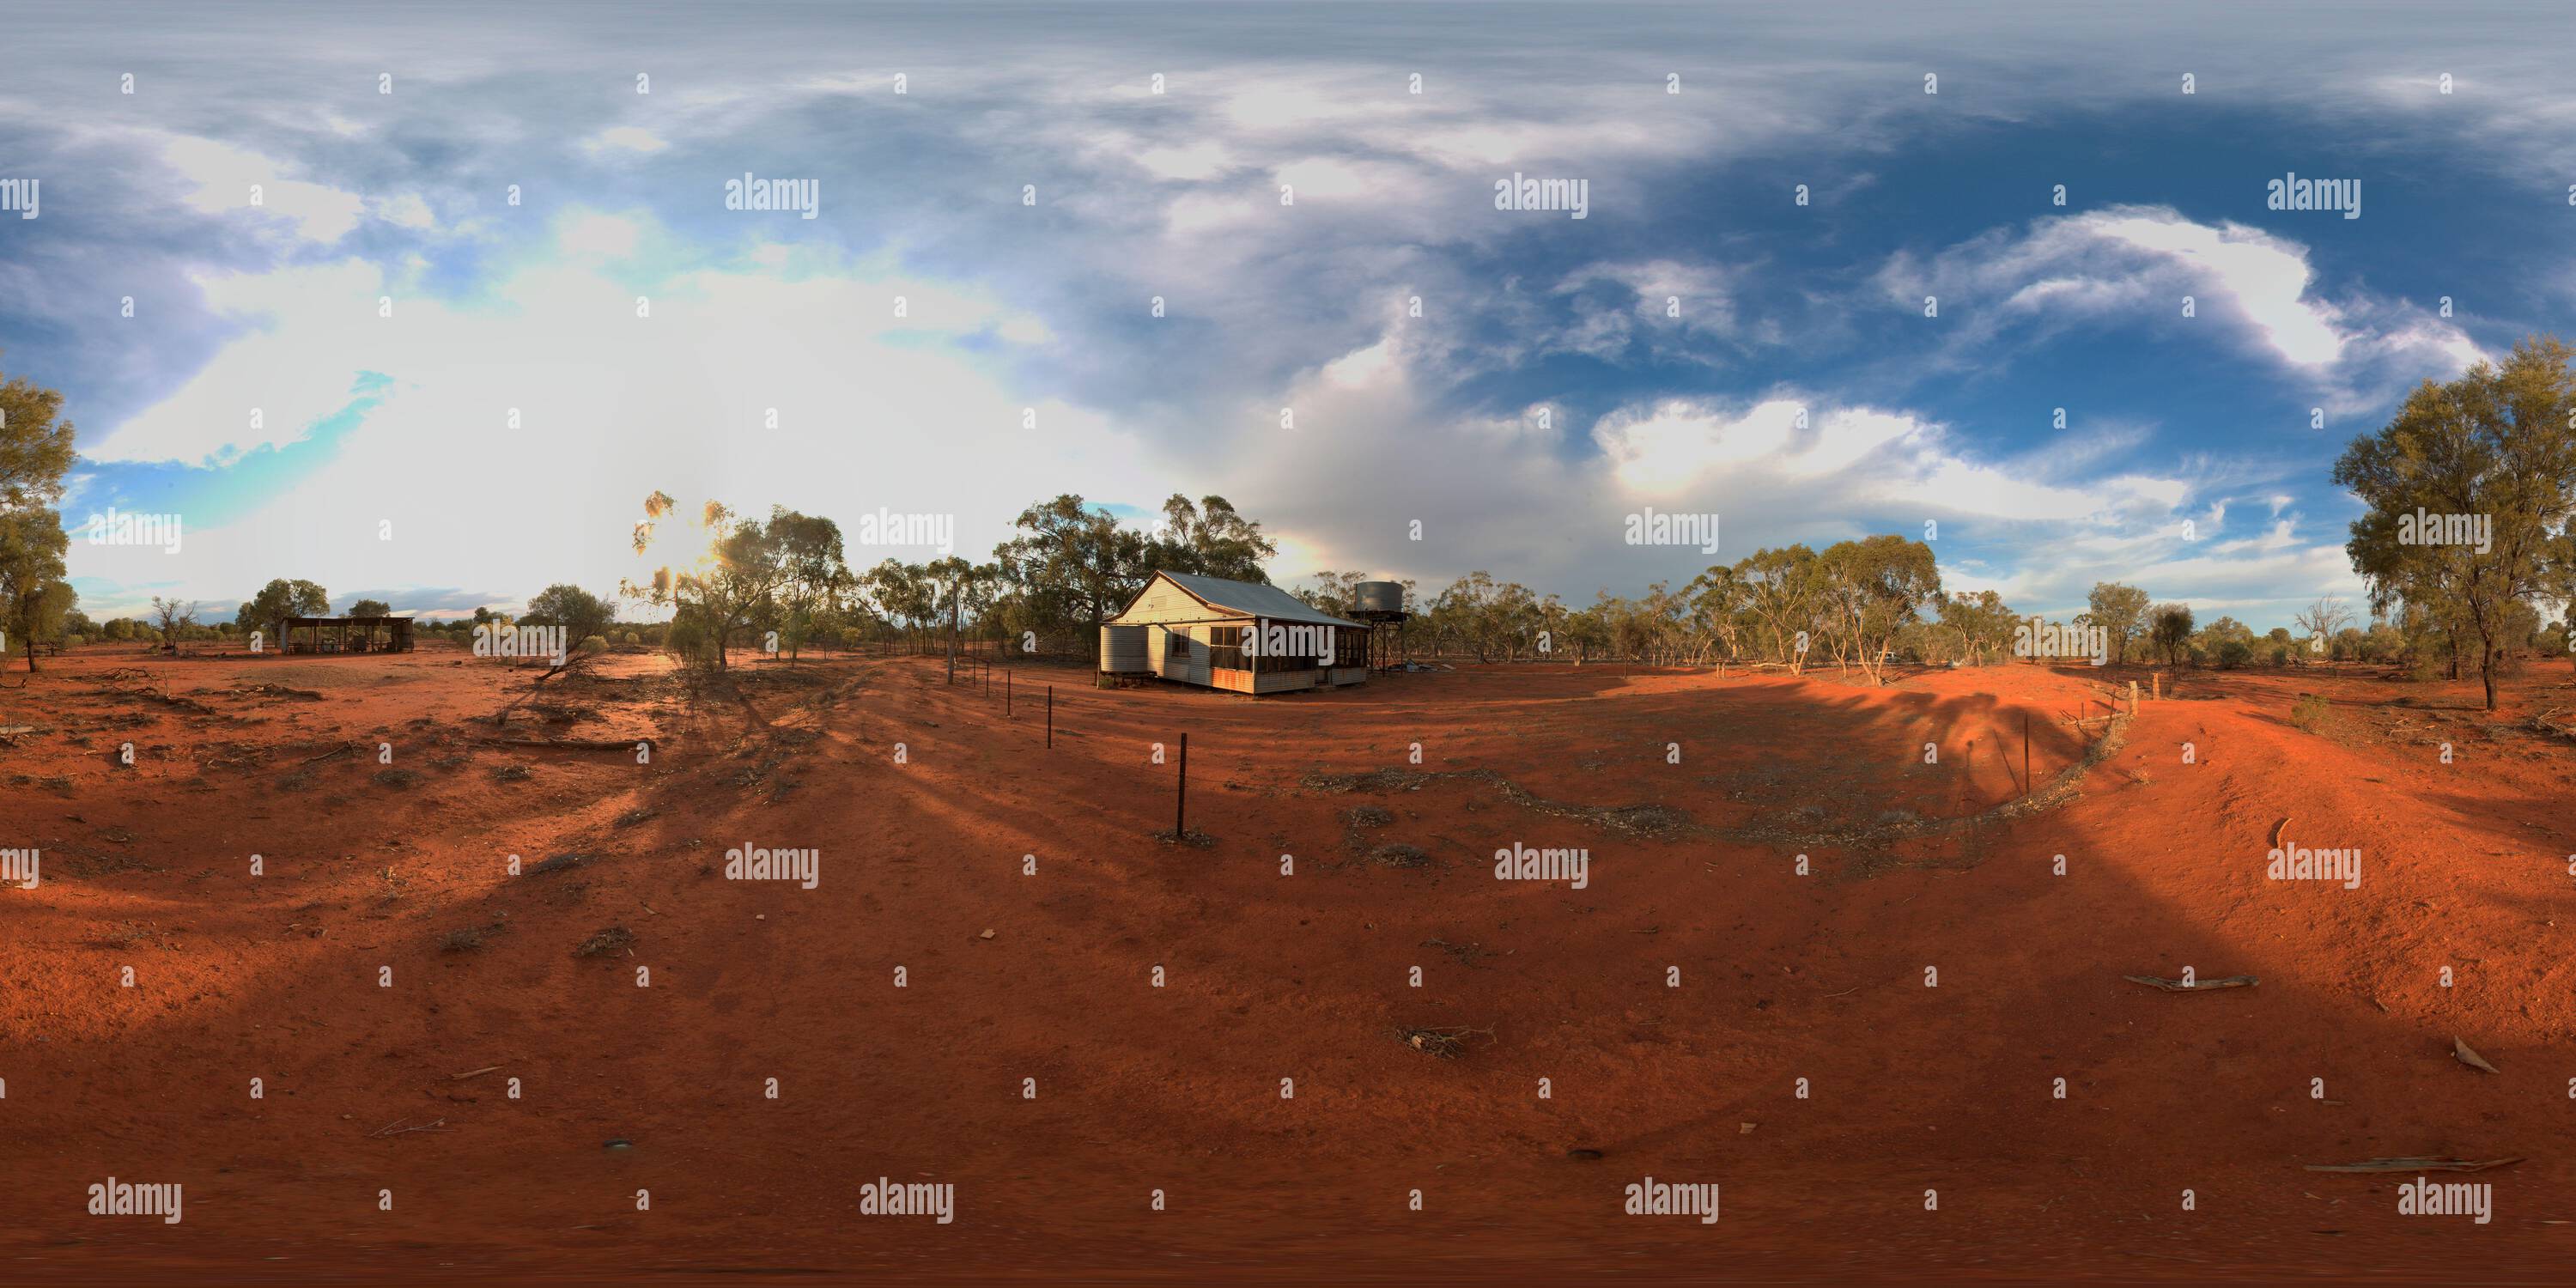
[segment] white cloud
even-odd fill
[[[1134,154],[1135,161],[1159,178],[1181,180],[1199,180],[1211,178],[1229,168],[1233,163],[1226,148],[1215,140],[1202,139],[1180,146],[1149,148]]]
[[[1925,295],[1939,298],[1955,359],[1989,366],[2016,326],[2046,332],[2075,324],[2208,327],[2212,342],[2246,338],[2255,352],[2313,382],[2330,412],[2377,406],[2417,378],[2450,376],[2483,355],[2456,325],[2409,303],[2352,292],[2331,299],[2319,293],[2306,248],[2297,242],[2235,222],[2199,223],[2165,207],[2121,207],[2036,220],[2024,230],[1996,230],[1923,259],[1900,253],[1879,273],[1878,282],[1897,306],[1918,309]],[[2192,299],[2194,316],[2183,319],[2184,297]]]
[[[648,154],[662,152],[670,146],[666,141],[651,131],[638,126],[619,126],[609,128],[583,142],[583,148],[593,155],[620,152]]]
[[[574,213],[565,220],[558,234],[558,243],[566,252],[622,258],[633,254],[639,243],[639,229],[633,220],[612,215],[584,211]]]
[[[2179,265],[2210,290],[2230,300],[2284,361],[2309,368],[2332,363],[2342,356],[2345,338],[2338,326],[2342,311],[2330,304],[2306,298],[2312,277],[2303,248],[2233,222],[2216,226],[2125,211],[2078,217],[2072,225],[2090,237],[2135,247]]]
[[[373,200],[369,204],[373,217],[416,231],[428,231],[436,226],[436,217],[422,196],[411,192],[391,197]]]
[[[193,209],[212,214],[236,214],[242,212],[292,221],[297,235],[306,241],[324,244],[336,242],[356,226],[367,204],[361,196],[328,186],[284,177],[281,163],[258,153],[215,140],[191,136],[169,136],[160,156],[195,186],[181,199]]]
[[[334,586],[458,586],[521,595],[550,580],[574,580],[603,591],[637,570],[622,538],[643,496],[654,488],[761,509],[774,502],[839,518],[876,509],[957,515],[958,549],[980,556],[1030,499],[1069,490],[1105,497],[1154,496],[1167,479],[1151,448],[1099,414],[1036,390],[1015,389],[994,360],[953,346],[964,336],[1045,337],[1044,325],[984,296],[805,249],[775,269],[753,264],[693,270],[651,283],[652,316],[634,316],[635,285],[572,261],[537,258],[507,270],[473,303],[441,299],[358,259],[204,282],[213,306],[252,325],[173,396],[134,418],[87,452],[100,461],[225,459],[251,446],[291,444],[350,401],[361,372],[390,378],[379,404],[316,465],[220,528],[190,524],[185,554],[154,566],[191,596],[229,603],[284,569]],[[575,213],[563,225],[571,238],[613,227],[621,217]],[[854,562],[926,553],[852,547]],[[248,407],[265,407],[265,432],[243,428]],[[75,575],[106,571],[75,547]],[[379,320],[373,301],[396,294],[395,316]],[[896,293],[911,301],[908,319],[891,316]],[[1037,409],[1037,431],[1020,429],[1022,408]],[[395,540],[375,540],[378,521],[392,520]],[[979,444],[961,466],[960,442]]]

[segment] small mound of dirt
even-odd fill
[[[1392,843],[1377,847],[1368,854],[1369,860],[1381,866],[1399,868],[1416,868],[1427,866],[1431,860],[1429,854],[1418,847],[1401,843]]]
[[[1660,836],[1678,831],[1691,825],[1690,815],[1680,810],[1653,804],[1641,804],[1621,807],[1598,807],[1591,816],[1611,829],[1645,836]]]
[[[489,936],[500,931],[503,927],[497,922],[482,926],[468,927],[450,931],[440,937],[441,951],[452,953],[468,952],[481,948]]]
[[[1363,805],[1345,812],[1342,816],[1343,822],[1354,827],[1376,827],[1388,825],[1395,819],[1392,813],[1380,807]]]
[[[596,933],[575,949],[575,956],[588,957],[611,953],[625,949],[637,942],[637,937],[623,926],[613,926]]]
[[[1309,791],[1344,793],[1356,791],[1380,794],[1403,790],[1416,790],[1431,778],[1430,774],[1394,769],[1380,769],[1363,773],[1335,775],[1308,773],[1300,782]]]
[[[234,693],[302,701],[323,701],[323,695],[317,691],[297,689],[273,683],[261,683],[230,690]]]

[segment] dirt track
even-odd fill
[[[2056,807],[2015,818],[2024,715],[2043,787],[2099,736],[2096,675],[2016,667],[1915,676],[1892,688],[1617,667],[1466,670],[1264,702],[1175,688],[1094,692],[1080,672],[1022,672],[1015,715],[914,658],[748,665],[736,692],[690,706],[658,657],[627,656],[521,706],[506,734],[476,721],[524,693],[529,675],[434,650],[392,659],[150,661],[96,650],[0,694],[0,721],[44,730],[0,751],[0,846],[41,846],[42,885],[0,893],[0,1138],[19,1215],[0,1235],[8,1281],[128,1281],[154,1267],[228,1258],[240,1272],[438,1279],[499,1267],[683,1283],[687,1272],[789,1267],[986,1278],[1041,1263],[1127,1280],[1501,1279],[1568,1268],[1726,1277],[2342,1278],[2345,1267],[2560,1282],[2575,1264],[2576,966],[2569,965],[2576,745],[2522,728],[2529,712],[2576,703],[2563,663],[2520,677],[2499,718],[2472,711],[2474,684],[2394,685],[2351,670],[2186,675]],[[2395,1177],[2307,1173],[2302,1166],[2405,1154],[2497,1158],[2494,1224],[2395,1214]],[[78,1215],[85,1186],[108,1177],[186,1184],[185,1223]],[[2282,819],[2292,843],[2362,850],[2359,885],[2266,879],[2264,856]],[[876,1177],[955,1184],[955,1222],[858,1215],[857,1186]],[[1722,1220],[1622,1215],[1622,1188],[1645,1178],[1722,1184]],[[745,843],[819,849],[818,886],[723,879],[726,849]],[[1589,850],[1587,886],[1494,879],[1491,853],[1518,843]],[[1213,845],[1170,846],[1174,768],[1149,753],[1190,733],[1190,821]],[[652,736],[654,756],[491,745],[492,736],[618,740]],[[2185,970],[2262,984],[2194,997],[2122,982]],[[1398,1027],[1472,1030],[1454,1061],[1408,1049]],[[2303,689],[2337,703],[2317,733],[2288,721]],[[1789,836],[1874,838],[1797,860]],[[1044,748],[1036,692],[1056,682],[1056,748]],[[575,947],[616,926],[633,945],[582,958]],[[2456,1035],[2502,1071],[2472,1072],[2449,1054]],[[512,878],[507,857],[581,861]]]

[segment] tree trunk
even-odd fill
[[[2485,696],[2485,711],[2492,712],[2497,709],[2497,692],[2496,673],[2502,652],[2486,635],[2481,623],[2481,674]]]

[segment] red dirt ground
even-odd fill
[[[531,674],[434,648],[393,658],[175,660],[94,649],[0,693],[0,722],[40,728],[0,751],[0,845],[42,848],[42,884],[0,893],[0,1152],[10,1178],[0,1282],[301,1281],[741,1282],[766,1276],[1210,1282],[2013,1280],[2565,1282],[2576,1273],[2576,966],[2569,965],[2576,747],[2526,719],[2576,701],[2564,663],[2534,664],[2490,717],[2470,683],[2399,684],[2353,668],[2185,675],[2052,805],[2015,815],[2025,715],[2042,794],[2106,726],[2060,724],[2139,672],[2007,668],[1919,674],[1881,691],[1815,678],[1550,665],[1386,677],[1354,690],[1258,700],[1173,687],[1095,692],[1081,671],[1019,671],[1013,709],[913,658],[738,664],[736,686],[690,700],[658,656],[621,655],[520,705],[507,736],[658,740],[653,757],[495,745],[484,717],[528,693]],[[2460,1180],[2494,1184],[2494,1221],[2397,1215],[2397,1176],[2308,1173],[2303,1165],[2414,1155],[2526,1160]],[[2283,818],[2292,843],[2362,849],[2359,886],[2266,879],[2264,857]],[[819,888],[723,879],[724,850],[743,843],[820,848]],[[106,1179],[185,1184],[184,1222],[85,1214],[87,1186]],[[1722,1185],[1721,1220],[1623,1215],[1624,1187],[1645,1177]],[[1490,854],[1515,843],[1588,849],[1588,886],[1493,879]],[[860,1183],[953,1183],[956,1220],[859,1215]],[[1193,847],[1151,839],[1172,823],[1175,768],[1149,756],[1187,731]],[[2189,969],[2258,988],[2175,996],[2121,980]],[[1399,1025],[1473,1030],[1449,1061],[1408,1048]],[[2303,691],[2335,703],[2315,732],[2289,719]],[[570,854],[572,870],[509,877],[505,862]],[[633,944],[584,958],[574,948],[613,926]],[[1038,689],[1054,682],[1056,746],[1044,747]],[[1427,856],[1408,868],[1368,857],[1398,843]],[[2457,1063],[2456,1036],[2502,1072]]]

